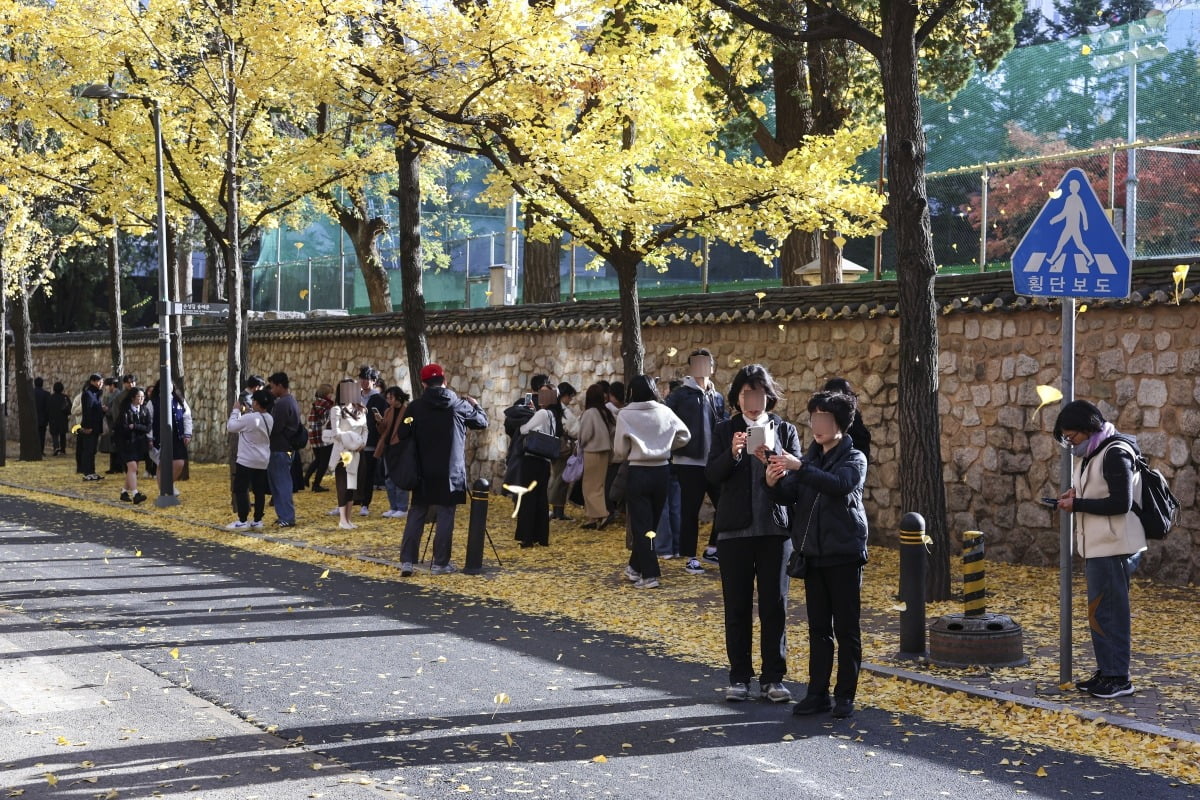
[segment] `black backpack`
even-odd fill
[[[297,451],[304,448],[308,444],[309,438],[309,432],[305,424],[302,421],[298,426],[296,431],[288,436],[288,444],[293,451]]]
[[[1148,540],[1164,540],[1177,519],[1180,502],[1172,493],[1162,472],[1151,467],[1142,454],[1136,454],[1135,464],[1141,477],[1142,487],[1140,502],[1136,498],[1132,509],[1143,525],[1145,536]]]

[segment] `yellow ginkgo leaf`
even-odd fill
[[[511,700],[510,696],[502,692],[495,695],[493,699],[494,703],[499,705],[506,704],[510,704]]]
[[[71,433],[77,435],[82,430],[82,426],[79,424],[75,424],[71,429]]]
[[[603,755],[598,755],[590,760],[594,763],[607,763],[608,759]]]
[[[646,538],[650,539],[654,539],[656,536],[656,532],[652,530],[645,532],[645,534]]]
[[[670,347],[666,352],[667,357],[673,357],[677,355],[678,349],[674,347]]]
[[[353,459],[353,454],[348,451],[343,451],[340,455],[340,460],[344,467],[348,467]]]
[[[405,418],[404,418],[403,422],[407,425],[411,425],[413,422],[413,417],[409,416]]]
[[[1062,194],[1062,189],[1056,188],[1048,193],[1051,199],[1058,199]]]
[[[537,485],[537,481],[533,480],[528,487],[523,487],[519,485],[511,484],[504,484],[502,485],[505,490],[515,495],[517,499],[511,516],[515,519],[518,515],[523,497],[526,493],[534,489]]]
[[[327,569],[323,571],[319,577],[319,579],[325,579],[329,577],[329,570]]]
[[[1038,777],[1043,778],[1048,776],[1047,770],[1043,767],[1039,767],[1035,774]]]
[[[172,659],[176,659],[177,660],[180,656],[180,652],[178,646],[169,651],[169,655],[170,655]]]
[[[839,234],[832,239],[833,243],[839,248],[845,247],[846,239]]]
[[[309,294],[309,289],[302,289],[299,293],[300,299],[306,299]]]
[[[1087,56],[1092,53],[1092,49],[1090,45],[1084,44],[1081,48],[1081,55]]]
[[[509,734],[505,732],[504,736],[506,743],[508,747],[514,747],[514,742],[513,737]]]
[[[1062,400],[1062,392],[1056,387],[1048,385],[1037,385],[1036,391],[1040,401],[1039,406],[1035,409],[1034,414],[1035,418],[1037,414],[1045,405]]]
[[[794,737],[793,735],[789,733],[790,734],[785,734],[782,738],[783,741],[794,741]]]
[[[907,610],[907,606],[905,602],[901,602],[897,604],[894,604],[890,609],[894,611],[903,612]]]
[[[49,786],[53,787],[57,785],[58,781],[57,776],[52,773],[45,773],[44,777],[47,782]]]
[[[134,553],[135,557],[141,557],[143,552],[139,549],[134,551],[136,552]]]

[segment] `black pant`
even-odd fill
[[[834,642],[836,637],[838,662],[835,696],[852,700],[856,694],[858,677],[862,656],[860,621],[862,569],[860,565],[851,564],[827,567],[808,566],[805,579],[805,592],[809,629],[810,654],[808,694],[828,693],[834,658]]]
[[[235,470],[233,488],[237,516],[241,522],[247,521],[250,513],[250,492],[254,493],[253,520],[257,522],[262,520],[265,506],[265,497],[268,491],[268,481],[266,469],[255,469],[237,463]]]
[[[526,546],[536,544],[549,545],[549,517],[548,488],[550,472],[550,461],[534,456],[524,455],[521,464],[521,478],[523,486],[528,486],[536,480],[537,485],[523,495],[518,514],[515,538]]]
[[[375,486],[375,474],[377,460],[374,455],[374,446],[360,452],[360,461],[357,476],[356,502],[362,506],[369,506],[372,502]]]
[[[680,488],[680,513],[679,552],[684,558],[697,556],[699,513],[706,493],[715,509],[719,499],[720,489],[718,484],[710,483],[705,476],[705,467],[696,465],[675,465],[674,469]],[[715,534],[709,538],[708,546],[716,546]]]
[[[761,684],[781,682],[786,672],[786,617],[789,581],[784,570],[792,548],[790,539],[782,536],[755,536],[751,537],[719,540],[717,544],[724,605],[725,639],[730,668],[730,684],[748,683],[755,674],[751,657],[755,585],[757,581],[762,668],[759,678]]]
[[[66,453],[67,436],[65,432],[53,432],[50,434],[54,452],[59,453]]]
[[[670,466],[639,466],[630,462],[628,469],[626,496],[626,505],[632,536],[632,547],[629,565],[645,578],[660,577],[661,571],[653,541],[645,535],[656,529],[667,499],[670,477]]]
[[[99,437],[98,433],[85,434],[81,432],[77,438],[77,471],[85,476],[96,473],[95,463]]]
[[[40,448],[44,453],[44,448],[46,440],[46,436],[48,427],[48,423],[39,423],[37,424]]]
[[[313,448],[313,458],[302,477],[301,485],[308,484],[311,477],[311,486],[316,489],[328,470],[329,461],[332,449],[332,444]]]

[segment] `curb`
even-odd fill
[[[1200,744],[1200,735],[1178,729],[1165,727],[1135,720],[1130,720],[1053,701],[973,686],[904,669],[863,662],[860,669],[884,677],[888,677],[923,685],[948,693],[961,692],[968,695],[998,703],[1011,703],[1035,709],[1070,715],[1086,721],[1103,724],[1143,734]]]

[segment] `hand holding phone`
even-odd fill
[[[1041,502],[1049,506],[1057,507],[1059,503],[1058,498],[1054,497],[1041,497]]]

